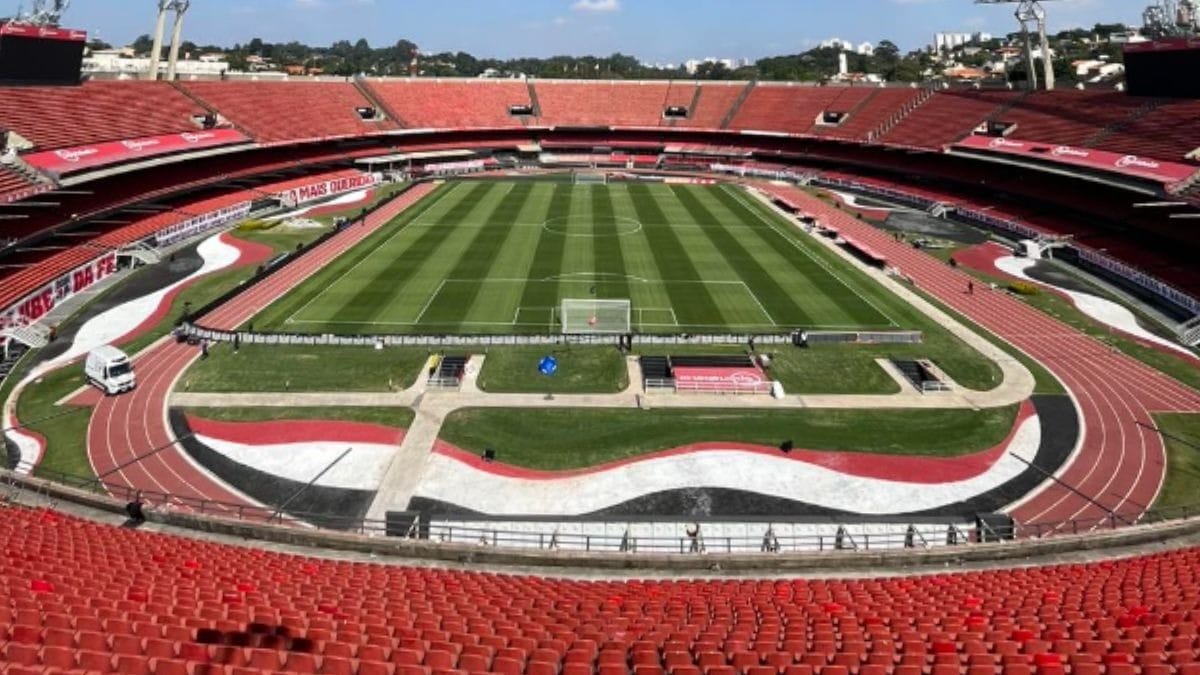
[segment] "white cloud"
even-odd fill
[[[615,12],[620,10],[620,0],[577,0],[571,7],[574,11],[592,13],[606,13]]]

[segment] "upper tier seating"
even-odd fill
[[[393,121],[367,122],[361,119],[355,108],[373,106],[351,82],[265,82],[243,81],[234,82],[196,81],[183,84],[186,89],[212,106],[233,123],[248,132],[259,141],[267,143],[365,135],[397,128]]]
[[[760,83],[752,90],[731,122],[730,128],[744,130],[778,131],[792,133],[809,133],[813,131],[821,114],[826,111],[848,112],[875,90],[869,88],[847,87],[780,86]]]
[[[18,133],[42,150],[79,146],[93,143],[192,131],[198,128],[192,117],[208,113],[203,107],[165,82],[117,81],[90,81],[76,87],[20,87],[10,86],[0,87],[0,124]]]
[[[369,80],[368,85],[382,103],[396,114],[403,125],[410,128],[512,127],[521,125],[521,119],[508,114],[512,105],[531,105],[527,84],[523,82],[488,80],[440,81],[425,79],[409,80]]]
[[[1175,100],[1163,102],[1150,112],[1123,125],[1115,132],[1100,139],[1095,146],[1113,151],[1160,158],[1177,162],[1184,161],[1185,156],[1200,148],[1200,100]]]
[[[868,140],[869,134],[891,118],[913,104],[922,94],[922,90],[907,88],[882,88],[871,93],[863,105],[852,113],[850,118],[837,127],[826,130],[824,135],[839,138],[862,141]]]
[[[97,524],[50,511],[9,507],[0,521],[0,647],[9,675],[67,671],[135,675],[254,675],[274,672],[391,675],[1034,675],[1197,675],[1200,632],[1200,549],[1187,549],[1116,561],[896,578],[834,579],[587,581],[350,562],[292,555]]]
[[[1144,99],[1134,98],[1118,92],[1101,92],[1058,90],[1034,92],[1023,97],[1008,111],[999,116],[999,121],[1018,124],[1011,137],[1060,145],[1085,146],[1091,137],[1109,126],[1126,120],[1148,102]]]
[[[998,111],[1003,104],[1014,101],[1022,93],[1011,91],[973,91],[957,90],[937,93],[918,107],[882,137],[882,142],[923,148],[938,149],[962,138]]]
[[[542,80],[536,82],[535,86],[542,113],[539,123],[549,125],[623,126],[657,126],[661,124],[670,84],[662,82],[574,82]]]
[[[718,129],[746,87],[746,83],[738,82],[729,84],[719,83],[707,83],[699,86],[701,94],[695,110],[691,111],[691,118],[685,124],[690,127],[709,129]]]
[[[663,104],[664,112],[667,107],[678,107],[689,109],[689,113],[698,88],[697,84],[693,82],[677,81],[672,81],[669,85]],[[687,120],[678,118],[672,119],[664,118],[660,120],[660,124],[667,126],[674,124],[683,124]]]

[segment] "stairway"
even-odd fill
[[[1122,132],[1131,125],[1157,109],[1166,101],[1159,99],[1152,99],[1140,107],[1123,120],[1112,123],[1099,130],[1083,142],[1082,146],[1092,148],[1100,146],[1106,140],[1115,134]]]
[[[49,329],[38,324],[15,324],[0,331],[0,338],[7,338],[8,342],[15,341],[35,350],[46,346],[49,342]]]
[[[533,80],[527,80],[527,87],[529,95],[531,108],[533,113],[533,117],[542,117],[542,111],[536,89]]]
[[[256,137],[246,129],[240,126],[220,113],[217,109],[182,85],[180,81],[170,81],[169,84],[178,91],[198,105],[207,112],[215,116],[219,120],[229,125],[250,139],[254,139]]]
[[[878,143],[880,139],[888,133],[900,123],[909,115],[915,111],[928,101],[934,97],[934,91],[926,87],[918,96],[915,100],[907,104],[893,115],[869,132],[866,139],[868,143]]]
[[[383,112],[386,117],[402,127],[408,126],[393,109],[391,109],[381,97],[377,96],[375,92],[365,80],[361,78],[355,77],[353,81],[356,88],[363,97],[373,106],[378,110]]]
[[[757,81],[753,80],[748,83],[734,103],[731,108],[723,119],[720,125],[719,129],[728,129],[735,117],[755,86]]]

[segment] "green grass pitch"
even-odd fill
[[[290,332],[354,334],[371,333],[467,334],[560,333],[558,308],[563,299],[630,299],[634,331],[643,333],[780,332],[795,329],[898,329],[879,290],[852,273],[739,187],[648,184],[575,185],[532,181],[462,181],[445,183],[428,197],[253,319],[256,328]]]

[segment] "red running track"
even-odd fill
[[[1048,481],[1039,492],[1017,504],[1010,512],[1018,522],[1028,524],[1080,520],[1080,527],[1107,524],[1109,510],[1132,522],[1153,505],[1165,477],[1165,448],[1159,434],[1137,423],[1154,424],[1150,412],[1200,412],[1199,392],[1001,292],[976,285],[974,295],[965,292],[970,277],[819,200],[795,188],[771,186],[766,189],[799,204],[825,224],[885,254],[920,289],[1022,350],[1050,370],[1069,390],[1081,413],[1082,443],[1056,476],[1098,503],[1100,507],[1056,483]]]
[[[88,432],[88,452],[90,463],[98,476],[163,446],[169,446],[164,450],[123,468],[104,478],[108,484],[172,495],[176,506],[189,508],[189,500],[202,500],[217,503],[204,506],[205,512],[232,515],[245,508],[263,506],[251,498],[234,490],[195,463],[175,444],[167,418],[169,396],[177,380],[199,355],[198,348],[164,338],[134,358],[140,386],[130,394],[102,398],[94,409]],[[425,184],[415,187],[369,216],[365,225],[352,225],[310,251],[300,259],[235,298],[203,318],[204,325],[218,329],[233,329],[243,324],[267,305],[391,220],[431,191],[433,186]]]

